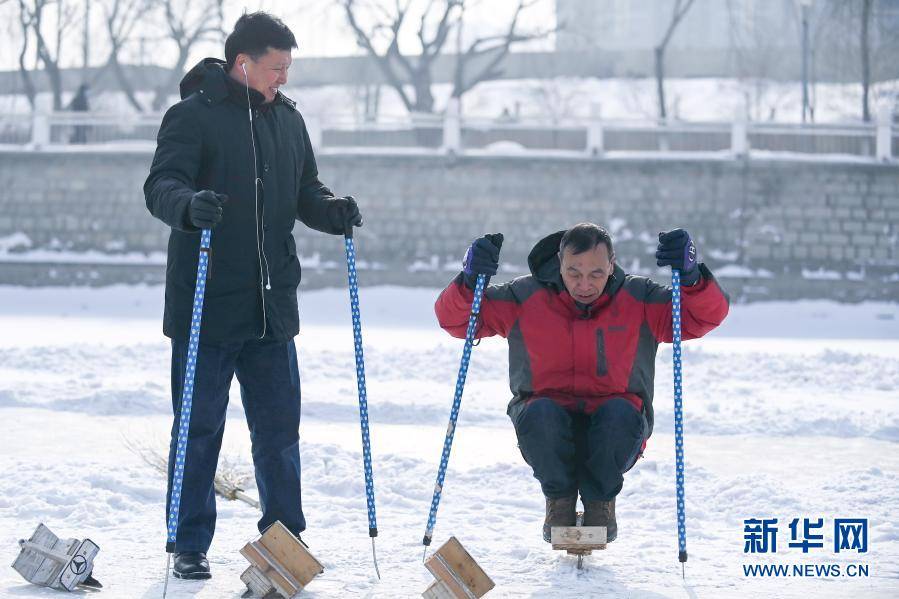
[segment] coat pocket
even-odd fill
[[[287,257],[287,261],[289,272],[293,275],[295,283],[292,281],[293,286],[298,286],[301,279],[301,266],[297,254],[296,242],[292,234],[288,234],[285,243]]]
[[[596,331],[596,354],[597,358],[596,363],[596,372],[597,376],[605,376],[608,372],[605,348],[604,331],[600,327]]]

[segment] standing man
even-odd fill
[[[609,543],[617,537],[615,499],[623,487],[623,474],[635,465],[652,431],[655,356],[659,343],[672,341],[671,289],[643,277],[628,275],[616,264],[611,237],[605,229],[588,222],[543,238],[527,257],[531,274],[502,285],[487,287],[481,306],[478,337],[499,335],[508,339],[510,380],[513,396],[508,412],[514,424],[521,453],[541,485],[547,504],[542,538],[549,543],[552,526],[575,526],[578,493],[584,505],[584,526],[606,526]],[[705,265],[698,263],[695,245],[686,231],[678,229],[658,235],[657,264],[682,270],[682,339],[699,338],[719,325],[728,313],[728,298]],[[466,255],[463,272],[440,294],[435,307],[440,325],[455,337],[465,337],[477,274],[496,275],[502,236],[488,235],[475,241]]]
[[[76,93],[68,105],[67,109],[74,112],[86,112],[90,110],[88,94],[89,90],[88,84],[81,83]],[[88,125],[75,125],[72,136],[70,138],[70,143],[75,144],[83,144],[87,142]]]
[[[236,373],[251,436],[256,480],[262,508],[259,531],[279,520],[298,536],[306,527],[301,501],[301,464],[299,451],[300,383],[294,339],[299,330],[297,295],[301,274],[293,232],[296,218],[312,229],[338,236],[363,222],[353,197],[337,198],[319,179],[309,135],[295,103],[278,91],[287,81],[295,37],[282,21],[262,11],[241,16],[225,43],[225,61],[206,58],[189,71],[180,84],[181,101],[169,108],[159,129],[157,150],[143,191],[151,214],[170,226],[163,331],[172,344],[171,382],[174,413],[169,460],[169,496],[196,278],[201,230],[214,227],[210,254],[175,554],[174,574],[179,578],[198,579],[211,577],[206,554],[214,534],[216,513],[213,482],[223,435],[230,384]]]

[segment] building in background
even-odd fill
[[[655,0],[648,2],[629,0],[556,0],[557,20],[563,27],[558,35],[557,47],[559,51],[582,51],[594,49],[615,50],[649,50],[658,44],[670,23],[675,0]],[[673,49],[725,50],[731,47],[736,39],[753,38],[761,34],[779,39],[788,44],[795,44],[798,9],[795,0],[695,0],[668,46]]]

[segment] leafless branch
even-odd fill
[[[214,479],[215,493],[229,500],[240,500],[255,508],[260,509],[260,503],[245,493],[242,487],[250,479],[249,475],[241,473],[237,465],[227,458],[222,457]],[[146,444],[123,438],[123,443],[127,449],[140,458],[143,462],[164,475],[168,476],[168,461],[159,451]]]
[[[460,54],[457,59],[453,96],[459,97],[479,83],[488,80],[497,78],[502,74],[499,66],[509,53],[513,44],[545,38],[559,30],[559,26],[548,29],[526,32],[518,31],[521,14],[529,8],[537,4],[538,0],[519,0],[512,18],[505,32],[501,34],[480,37],[472,41],[465,52]],[[466,73],[468,66],[474,63],[478,57],[490,56],[486,63],[482,64],[475,73],[470,75]]]

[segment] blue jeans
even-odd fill
[[[552,499],[580,495],[585,500],[612,500],[623,488],[623,474],[632,468],[639,456],[645,434],[648,428],[645,418],[630,402],[622,398],[612,398],[591,415],[568,411],[548,398],[538,398],[516,405],[510,414],[514,424],[521,454],[533,469],[535,478],[540,482],[544,495]]]
[[[255,475],[262,511],[258,526],[260,532],[279,519],[295,535],[306,529],[301,500],[301,465],[299,449],[299,431],[301,398],[296,349],[293,340],[278,343],[263,339],[236,343],[214,344],[199,343],[182,494],[179,513],[179,525],[175,551],[207,551],[212,541],[216,520],[215,494],[213,483],[224,431],[230,384],[235,373],[240,384],[241,397],[250,431]],[[168,497],[171,493],[172,464],[176,447],[182,388],[188,344],[187,340],[172,340],[171,381],[174,415],[169,456]]]

